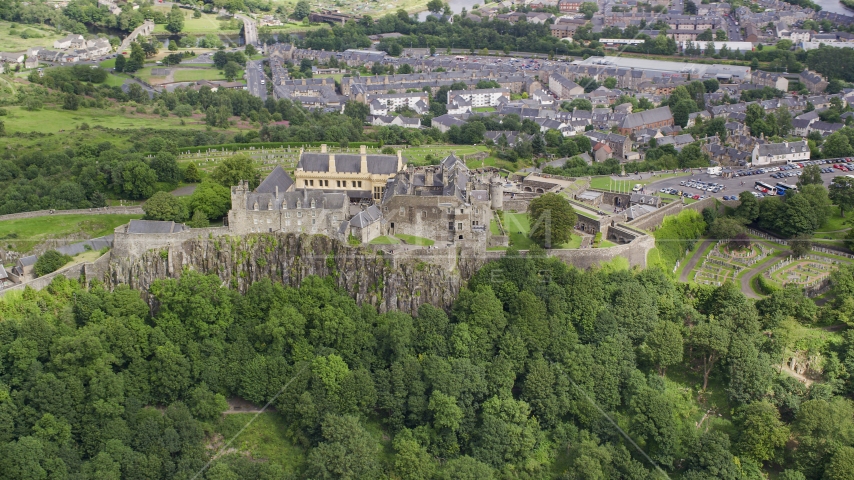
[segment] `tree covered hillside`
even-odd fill
[[[297,449],[303,461],[286,465],[231,453],[217,456],[200,478],[589,479],[652,479],[668,475],[685,479],[757,479],[772,469],[787,480],[854,478],[854,409],[848,372],[854,338],[846,334],[822,352],[824,379],[807,387],[778,366],[800,323],[848,318],[854,282],[851,268],[834,276],[834,299],[821,309],[795,290],[782,290],[754,304],[729,283],[717,288],[676,284],[659,270],[628,271],[610,267],[584,272],[552,259],[511,255],[486,265],[474,276],[448,313],[425,304],[414,316],[397,312],[379,314],[333,288],[331,279],[310,278],[298,289],[263,281],[253,284],[244,296],[223,286],[219,277],[186,272],[180,280],[160,280],[151,287],[151,309],[139,292],[122,286],[111,292],[60,278],[44,291],[8,295],[0,304],[0,478],[188,479],[204,468],[226,437],[217,441],[228,397],[236,396],[262,406],[270,400],[285,424],[278,433]]]

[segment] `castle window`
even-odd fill
[[[316,208],[316,200],[312,199],[310,204],[310,208],[312,208],[312,209]]]
[[[332,221],[335,222],[339,219],[338,218],[337,215],[332,215]]]
[[[289,219],[285,221],[285,226],[288,227],[291,225],[291,221]]]
[[[299,200],[298,199],[296,206],[297,209],[301,209],[302,207],[302,202]]]
[[[314,186],[314,180],[309,180],[309,184],[310,186]]]
[[[290,212],[286,212],[285,214],[285,218],[290,218]]]
[[[316,219],[312,219],[312,225],[315,225],[316,223]]]
[[[324,186],[328,186],[327,187],[329,186],[329,182],[328,180],[324,180]]]
[[[258,224],[258,220],[257,218],[253,218],[253,224],[256,225]]]
[[[312,217],[316,217],[317,216],[317,212],[316,211],[312,211]]]
[[[400,209],[399,214],[401,215],[405,215],[405,207],[400,207]]]
[[[257,201],[256,201],[253,206],[253,210],[258,211],[259,209],[259,207]]]
[[[267,224],[271,224],[272,222],[272,221],[269,217],[267,220]]]
[[[302,212],[300,211],[298,212],[297,213],[297,217],[300,218],[302,217]]]
[[[298,220],[297,222],[297,226],[301,226],[302,224],[301,220]]]

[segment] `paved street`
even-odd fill
[[[248,61],[245,72],[245,79],[246,77],[248,91],[254,96],[259,97],[262,101],[267,99],[267,90],[266,85],[260,82],[267,80],[264,73],[260,68],[262,63],[261,61]]]
[[[755,182],[760,181],[773,185],[779,182],[790,184],[796,184],[799,177],[792,177],[777,179],[771,177],[772,172],[758,175],[744,176],[729,179],[710,175],[702,169],[703,173],[699,173],[695,168],[692,175],[670,178],[648,184],[645,188],[645,192],[649,194],[657,192],[662,188],[673,188],[677,190],[687,191],[692,194],[711,195],[720,199],[725,195],[729,196],[736,195],[743,191],[755,191]],[[697,189],[682,186],[679,184],[692,179],[707,182],[720,183],[726,188],[714,195],[709,192],[702,192]],[[852,172],[842,172],[834,169],[834,173],[821,174],[827,186],[836,175],[852,175]],[[630,175],[621,179],[625,180],[639,179],[637,175]],[[642,179],[648,179],[650,174],[641,174]],[[789,170],[794,173],[803,170]],[[826,164],[819,167],[831,167]]]

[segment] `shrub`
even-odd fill
[[[40,277],[56,271],[71,261],[71,257],[63,254],[55,250],[50,250],[39,256],[34,266],[34,271],[36,276]]]

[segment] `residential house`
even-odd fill
[[[71,34],[67,36],[55,41],[52,48],[59,49],[74,49],[81,48],[85,46],[85,40],[83,36],[78,34]]]
[[[815,72],[807,70],[805,70],[799,74],[799,81],[804,84],[808,90],[810,92],[814,94],[823,92],[827,88],[828,83],[821,75]]]
[[[556,95],[558,99],[565,100],[584,93],[584,88],[560,74],[558,73],[553,73],[549,75],[549,89]]]
[[[773,163],[788,163],[810,159],[810,151],[806,140],[795,142],[788,142],[760,145],[756,145],[753,150],[751,161],[754,166],[761,165],[767,165]]]
[[[399,126],[405,128],[412,128],[417,129],[421,127],[420,119],[418,118],[404,117],[400,115],[396,116],[373,116],[369,122],[374,126]]]
[[[782,75],[758,70],[753,72],[752,77],[752,83],[766,87],[771,87],[781,91],[788,91],[788,80]]]

